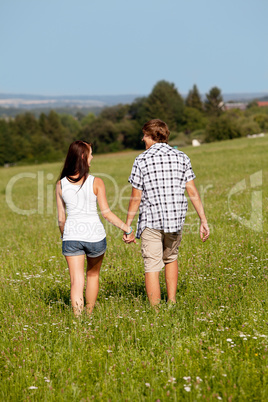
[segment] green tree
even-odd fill
[[[141,98],[136,98],[134,102],[130,105],[129,110],[129,114],[131,119],[137,121],[141,127],[147,120],[147,116],[146,107],[147,97],[139,97]]]
[[[268,130],[268,114],[263,114],[259,113],[259,114],[254,115],[253,120],[258,124],[262,131],[264,131]]]
[[[258,107],[257,99],[256,101],[255,99],[251,101],[247,104],[247,109],[256,108]]]
[[[87,127],[82,128],[79,134],[80,139],[87,141],[93,144],[94,152],[99,153],[111,152],[117,150],[122,149],[118,140],[118,133],[114,124],[110,121],[98,118],[92,122],[90,126],[85,126]]]
[[[217,87],[214,87],[210,89],[210,90],[206,95],[206,100],[204,105],[206,110],[208,114],[212,115],[216,115],[218,116],[222,113],[223,103],[223,98],[221,94],[221,90]]]
[[[32,159],[36,157],[32,144],[34,135],[35,136],[41,135],[39,126],[35,116],[28,112],[24,114],[17,115],[14,121],[14,127],[15,131],[13,135],[14,146],[14,150],[17,156],[17,160],[28,159]]]
[[[205,141],[208,142],[218,141],[231,139],[241,137],[241,131],[235,119],[231,119],[227,114],[222,114],[220,117],[212,117],[206,128],[206,132]]]
[[[183,114],[183,118],[182,122],[183,126],[183,129],[185,133],[189,133],[196,130],[203,129],[205,128],[208,122],[207,118],[201,113],[198,109],[190,107],[185,107]]]
[[[116,124],[116,129],[118,133],[118,140],[122,143],[125,148],[137,149],[141,149],[145,147],[144,146],[141,141],[142,135],[141,127],[140,125],[137,121],[129,120],[126,119],[121,122]]]
[[[148,97],[145,103],[146,120],[154,119],[158,118],[164,121],[168,124],[170,130],[178,131],[181,125],[183,116],[184,102],[182,97],[176,89],[174,84],[163,80],[157,83],[154,87],[151,93]]]
[[[94,113],[90,113],[86,115],[81,121],[81,126],[84,127],[89,125],[94,121],[96,117]]]
[[[42,131],[47,137],[51,142],[53,146],[56,151],[66,152],[66,145],[64,139],[64,128],[62,124],[59,116],[55,111],[51,110],[47,116],[43,113],[40,115],[39,120],[39,125]]]
[[[82,121],[85,116],[85,114],[80,111],[76,112],[75,116],[78,121]]]
[[[119,104],[114,106],[104,108],[100,114],[100,118],[102,118],[110,121],[114,123],[117,123],[123,120],[128,114],[129,109],[129,105],[126,104],[126,105]]]
[[[70,145],[70,143],[77,139],[78,134],[81,127],[80,123],[78,122],[76,118],[71,115],[67,114],[63,114],[61,115],[60,116],[60,121],[63,127],[64,131],[64,135],[65,149]]]
[[[2,119],[0,121],[0,164],[1,166],[5,164],[6,163],[13,163],[17,161],[17,156],[14,149],[14,138],[16,133],[15,132],[14,122],[8,122]]]
[[[197,109],[197,110],[202,111],[203,111],[203,105],[200,94],[196,85],[194,84],[193,88],[189,92],[186,98],[185,102],[186,106]]]

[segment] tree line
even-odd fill
[[[38,118],[29,112],[17,115],[14,119],[0,119],[0,165],[11,164],[21,162],[48,162],[62,159],[66,153],[70,143],[75,140],[80,139],[93,143],[94,153],[114,152],[126,149],[143,149],[141,128],[145,122],[153,118],[159,118],[167,123],[171,132],[170,144],[182,146],[189,144],[195,138],[203,142],[209,142],[235,138],[266,131],[268,130],[268,108],[258,108],[256,102],[251,102],[245,110],[233,109],[225,111],[221,90],[217,87],[211,88],[203,101],[196,85],[194,85],[184,100],[174,84],[163,80],[158,82],[147,97],[138,98],[131,104],[113,106],[104,108],[97,117],[93,112],[86,115],[80,112],[74,116],[67,114],[59,114],[53,110],[46,114],[42,112]]]

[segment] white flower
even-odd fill
[[[246,337],[242,339],[245,341],[248,339]]]
[[[44,379],[46,382],[50,382],[50,380],[46,377],[44,377]]]
[[[108,353],[112,353],[112,350],[107,350]]]
[[[197,381],[202,382],[203,381],[198,375],[196,378]]]
[[[35,386],[31,386],[27,389],[37,389],[39,388]]]
[[[232,342],[232,339],[231,338],[227,338],[227,342]]]
[[[145,383],[146,388],[147,387],[150,387],[150,383]]]
[[[186,376],[182,378],[186,381],[190,381],[191,379],[190,375],[189,377]]]
[[[219,395],[217,398],[218,400],[222,400],[222,399]]]
[[[185,386],[184,389],[186,392],[190,392],[191,390],[191,388],[189,386]]]

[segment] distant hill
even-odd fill
[[[139,95],[96,95],[88,96],[84,95],[78,96],[49,96],[39,95],[17,94],[0,94],[0,107],[13,107],[25,109],[31,109],[43,107],[55,108],[64,107],[99,107],[112,106],[120,103],[124,104],[128,103],[132,103]]]
[[[98,115],[103,108],[119,104],[131,104],[135,99],[146,95],[131,94],[121,95],[90,95],[52,96],[23,94],[8,94],[0,93],[0,116],[6,116],[13,117],[20,113],[23,113],[27,110],[38,116],[41,112],[48,113],[52,108],[59,113],[68,113],[74,115],[78,112],[85,114],[92,112]],[[268,93],[227,93],[222,95],[225,102],[231,101],[244,102],[248,102],[252,100],[267,101],[268,99]],[[201,98],[205,99],[204,93]],[[187,95],[183,94],[184,98]]]
[[[262,93],[229,93],[231,94],[225,93],[223,94],[223,98],[225,102],[230,101],[244,102],[248,102],[256,99],[260,101],[263,101],[268,100],[268,93],[266,92]]]

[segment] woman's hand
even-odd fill
[[[133,231],[128,235],[125,233],[123,237],[123,241],[128,244],[133,242],[136,243],[136,241],[134,231]]]

